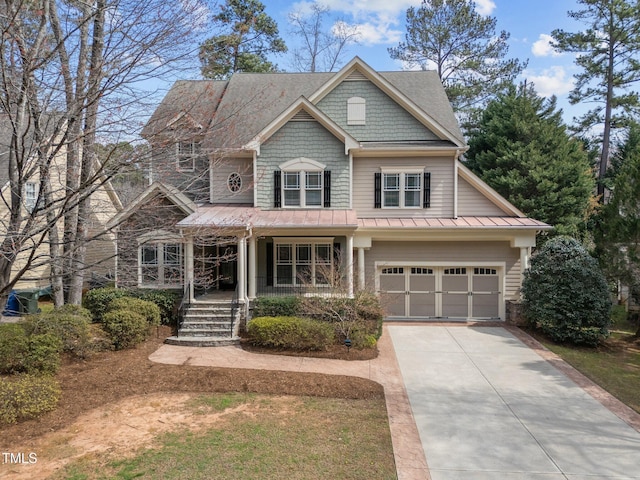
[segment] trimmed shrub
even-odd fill
[[[300,314],[300,306],[301,302],[299,297],[289,296],[283,296],[281,297],[259,297],[255,299],[253,306],[253,317],[267,317],[290,316],[295,316]]]
[[[281,317],[262,317],[254,318],[248,325],[248,334],[252,344],[263,347],[300,350],[323,350],[335,342],[334,328],[330,323],[304,318],[279,316]]]
[[[60,354],[63,348],[63,342],[57,335],[48,333],[46,334],[34,334],[28,337],[28,352],[23,365],[26,372],[32,374],[40,373],[45,374],[54,374],[58,371],[60,364]]]
[[[23,324],[17,323],[11,323],[7,324],[0,324],[0,373],[12,373],[24,370],[24,363],[29,351],[29,345],[28,336]]]
[[[91,335],[90,330],[91,314],[87,309],[74,305],[66,305],[53,311],[28,317],[26,323],[28,331],[32,334],[52,334],[56,336],[61,340],[63,351],[70,353],[79,357],[84,357],[91,348]]]
[[[177,321],[178,311],[177,313],[178,304],[181,298],[181,293],[174,290],[139,289],[133,289],[128,292],[132,297],[151,302],[158,306],[160,310],[160,318],[161,324],[166,325],[175,324]]]
[[[19,421],[37,417],[56,408],[61,392],[57,383],[52,377],[24,375],[9,379],[0,378],[0,423],[9,424]]]
[[[149,326],[145,317],[138,313],[132,312],[125,310],[113,310],[103,314],[103,328],[110,339],[116,350],[119,350],[133,347],[145,340],[149,331]]]
[[[120,310],[124,310],[130,312],[139,314],[145,318],[149,326],[155,326],[160,325],[160,309],[156,304],[149,301],[131,297],[121,297],[113,300],[107,305],[107,311]]]
[[[98,289],[89,290],[84,296],[82,302],[83,307],[87,309],[92,313],[93,321],[101,323],[104,315],[108,310],[108,306],[110,302],[116,298],[127,296],[127,291],[122,289],[110,288],[96,288]]]
[[[611,304],[609,289],[605,278],[595,259],[593,259],[579,242],[569,237],[557,237],[548,241],[531,260],[531,267],[525,274],[522,290],[523,296],[523,313],[530,323],[541,328],[543,332],[556,342],[569,342],[594,346],[604,337],[608,336]]]

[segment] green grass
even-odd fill
[[[611,338],[602,346],[598,348],[584,348],[554,344],[548,340],[540,339],[545,346],[610,393],[635,410],[640,413],[640,344],[630,342],[632,335],[623,331],[622,325],[618,325],[619,331],[614,332]],[[626,330],[635,332],[635,327],[630,326]]]
[[[161,435],[156,443],[159,447],[137,451],[132,458],[109,458],[106,454],[97,458],[85,458],[68,465],[60,478],[71,479],[221,479],[228,480],[335,479],[346,480],[395,479],[396,475],[386,409],[384,400],[355,400],[297,397],[285,402],[267,396],[227,395],[211,395],[194,400],[188,407],[198,411],[208,409],[215,412],[245,404],[247,409],[224,415],[214,427],[201,432],[181,431]]]

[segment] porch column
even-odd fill
[[[245,236],[238,238],[237,249],[237,286],[238,298],[240,301],[244,301],[246,294],[246,246],[247,244]]]
[[[249,239],[248,252],[248,296],[251,300],[255,299],[256,295],[256,238],[253,234]]]
[[[357,253],[358,263],[358,290],[365,290],[365,251],[364,247],[357,247],[358,255]]]
[[[353,278],[354,274],[353,263],[353,242],[354,238],[353,235],[348,235],[347,238],[346,259],[347,269],[347,292],[349,297],[353,297],[354,289],[354,283]]]
[[[189,303],[194,302],[195,297],[194,290],[194,252],[193,235],[187,236],[187,241],[185,245],[185,265],[186,269],[185,276],[186,286],[189,290],[188,294],[189,298]]]

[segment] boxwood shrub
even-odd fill
[[[20,420],[35,418],[56,408],[61,392],[56,380],[49,376],[20,375],[12,378],[0,378],[0,423],[8,424],[15,423]]]
[[[118,289],[110,287],[106,287],[104,288],[98,288],[90,290],[83,296],[82,305],[92,313],[93,321],[100,323],[102,322],[104,314],[108,311],[108,306],[111,301],[117,298],[127,296],[127,291],[123,289]]]
[[[252,344],[265,347],[298,350],[323,350],[335,342],[335,335],[333,326],[329,323],[300,317],[280,316],[276,317],[259,317],[252,319],[248,326],[247,331]]]
[[[142,315],[146,320],[149,326],[155,326],[160,325],[160,308],[155,303],[137,298],[129,297],[122,297],[112,300],[107,307],[107,311],[120,310],[124,310]]]
[[[108,287],[89,290],[83,297],[83,306],[92,312],[93,320],[101,324],[103,315],[109,310],[109,304],[114,300],[120,298],[135,298],[151,302],[158,306],[160,310],[160,322],[163,324],[170,324],[175,323],[177,316],[177,306],[180,296],[176,291],[168,290],[134,289],[124,289]]]
[[[107,334],[116,350],[131,348],[142,342],[147,338],[149,331],[149,325],[146,318],[139,313],[131,312],[127,310],[118,309],[106,312],[103,316],[103,328]]]
[[[10,323],[6,324],[0,324],[0,373],[10,373],[19,372],[24,370],[24,363],[28,354],[29,345],[28,336],[23,324],[19,323]]]
[[[90,324],[92,316],[90,312],[86,309],[76,305],[66,305],[57,309],[48,312],[30,316],[26,319],[25,324],[28,331],[32,334],[53,334],[61,340],[63,351],[67,352],[79,357],[85,357],[91,349],[91,339]]]
[[[253,306],[253,317],[264,317],[293,316],[299,315],[300,306],[301,302],[299,297],[291,296],[283,296],[279,297],[259,297],[255,299]]]

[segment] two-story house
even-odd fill
[[[139,200],[111,221],[118,228],[119,286],[182,287],[193,305],[206,278],[214,290],[235,289],[239,303],[246,305],[258,295],[279,293],[296,286],[321,288],[328,283],[325,272],[342,268],[345,294],[369,287],[379,293],[391,319],[462,318],[505,319],[505,301],[518,298],[523,275],[537,233],[550,226],[525,216],[464,166],[460,159],[467,147],[438,76],[432,71],[376,72],[357,56],[337,73],[294,73],[236,74],[226,81],[179,81],[170,90],[142,132],[153,147],[152,183]]]

